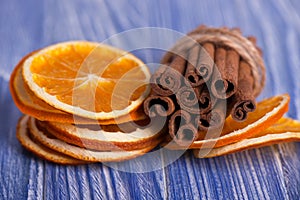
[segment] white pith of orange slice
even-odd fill
[[[149,82],[150,76],[149,70],[144,63],[133,55],[122,50],[106,45],[98,43],[83,41],[74,41],[70,42],[61,43],[44,48],[26,59],[22,68],[22,75],[25,83],[36,96],[55,108],[69,113],[88,118],[102,120],[116,118],[127,114],[137,108],[149,94],[150,90]]]

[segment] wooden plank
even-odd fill
[[[84,39],[101,41],[116,33],[138,27],[154,26],[170,28],[184,33],[203,23],[208,25],[219,26],[227,25],[231,27],[238,26],[247,34],[258,36],[258,42],[264,52],[264,56],[267,66],[267,84],[261,98],[276,94],[288,92],[292,98],[288,115],[300,119],[300,85],[297,77],[300,72],[300,45],[300,24],[297,10],[300,6],[299,2],[247,1],[232,0],[230,4],[226,1],[194,1],[190,3],[184,3],[180,1],[91,1],[87,3],[78,0],[72,1],[26,1],[26,4],[14,1],[0,1],[0,36],[1,40],[0,51],[0,113],[0,132],[0,140],[4,142],[0,147],[0,195],[1,199],[125,199],[275,199],[294,199],[300,196],[300,165],[298,157],[300,153],[300,143],[281,144],[210,159],[195,159],[191,153],[187,153],[173,163],[162,169],[144,173],[134,173],[124,172],[99,164],[76,166],[61,166],[40,160],[22,148],[15,138],[15,126],[20,113],[13,104],[8,88],[9,75],[15,65],[22,56],[31,51],[53,43],[67,40]],[[130,165],[144,166],[142,162],[137,162]],[[150,50],[147,56],[152,57]],[[156,56],[154,60],[160,61]]]

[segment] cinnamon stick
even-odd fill
[[[237,90],[238,78],[238,73],[239,59],[240,59],[239,55],[236,51],[231,49],[227,50],[226,49],[222,47],[218,47],[216,50],[215,56],[215,60],[216,66],[214,72],[214,76],[212,82],[212,93],[217,97],[222,99],[226,99],[233,95],[236,91]]]
[[[150,117],[156,117],[161,116],[163,117],[171,115],[175,110],[175,105],[173,101],[170,97],[158,96],[157,94],[153,94],[146,98],[146,99],[143,104],[144,106],[144,113]]]
[[[199,114],[200,110],[199,109],[198,99],[196,94],[193,88],[188,86],[184,86],[180,88],[176,94],[176,96],[177,102],[181,109],[190,112],[188,113]]]
[[[212,109],[207,113],[201,114],[199,119],[195,119],[199,121],[195,121],[198,125],[198,129],[201,131],[206,131],[209,129],[216,129],[222,127],[222,126],[224,123],[226,116],[226,102],[222,100],[217,103],[216,104],[214,108]]]
[[[159,69],[152,75],[151,80],[151,86],[154,92],[161,96],[169,96],[176,93],[182,85],[183,81],[183,74],[185,73],[186,65],[186,59],[183,57],[178,55],[170,62],[169,66],[163,65],[161,65]]]
[[[198,131],[195,125],[195,116],[194,116],[187,112],[183,110],[177,110],[171,117],[169,121],[169,134],[178,145],[183,146],[189,145],[195,140],[198,138]]]
[[[232,107],[231,112],[231,114],[232,118],[238,121],[244,121],[247,117],[248,113],[254,111],[256,107],[256,103],[253,91],[254,79],[251,72],[251,68],[248,63],[244,62],[246,61],[242,61],[240,62],[239,71],[238,87],[237,92],[236,92],[231,100],[231,105],[228,107]]]
[[[186,70],[185,77],[193,87],[200,85],[200,81],[202,78],[197,72],[196,67],[198,63],[200,55],[201,49],[202,48],[200,45],[196,45],[189,50],[188,58],[187,62],[188,61]]]
[[[201,87],[195,88],[195,92],[198,100],[199,106],[200,114],[208,113],[214,106],[217,101],[217,98],[214,97],[209,90],[207,86],[209,83],[207,84],[203,84]]]
[[[191,49],[190,53],[189,53],[187,69],[185,75],[186,79],[190,82],[191,86],[196,87],[208,81],[212,75],[214,63],[213,58],[214,60],[214,50],[215,52],[214,45],[211,43],[204,43],[202,47],[200,44]]]
[[[171,62],[174,58],[176,55],[176,53],[172,51],[167,51],[164,55],[160,62],[162,64],[166,65],[170,63],[171,63]]]

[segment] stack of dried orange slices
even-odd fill
[[[161,141],[163,130],[159,131],[153,130],[153,126],[147,126],[148,121],[141,108],[142,103],[149,93],[149,84],[150,72],[143,62],[128,52],[109,46],[97,43],[84,41],[73,41],[69,42],[56,44],[34,52],[28,55],[19,62],[11,76],[10,87],[13,98],[17,106],[25,115],[19,121],[17,129],[17,137],[23,146],[43,158],[57,163],[70,164],[89,162],[99,162],[120,161],[139,156],[151,150]]]

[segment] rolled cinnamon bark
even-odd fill
[[[177,102],[180,108],[191,113],[195,114],[199,114],[200,110],[199,109],[198,99],[194,89],[192,87],[186,86],[184,86],[180,88],[176,94],[176,96]]]
[[[162,65],[161,65],[159,69],[152,75],[151,80],[151,86],[154,92],[161,96],[169,96],[176,93],[182,85],[183,79],[183,74],[185,73],[186,65],[186,59],[183,57],[178,55],[174,57],[174,58],[169,65],[170,66]]]
[[[256,107],[256,103],[253,91],[254,80],[253,76],[251,72],[251,68],[248,63],[244,62],[246,61],[242,61],[240,62],[239,73],[238,87],[237,91],[232,98],[229,107],[232,107],[231,112],[231,114],[232,118],[238,121],[244,121],[247,117],[248,113],[254,111]]]
[[[208,85],[210,85],[210,83],[206,84],[204,84],[201,86],[197,88],[195,88],[195,92],[197,96],[199,106],[200,114],[208,113],[214,106],[217,101],[217,97],[216,99],[209,90],[207,86]]]
[[[195,140],[198,138],[198,131],[196,127],[195,120],[195,116],[194,116],[187,112],[183,110],[177,110],[171,117],[169,121],[169,134],[178,145],[183,146],[189,145]]]
[[[203,78],[197,72],[196,67],[199,61],[200,54],[201,50],[202,47],[200,45],[196,45],[190,49],[189,52],[187,61],[187,66],[185,74],[185,78],[188,80],[191,85],[191,86],[195,87],[201,84],[200,81]]]
[[[234,50],[231,49],[227,50],[224,48],[220,47],[216,49],[215,58],[215,62],[216,66],[214,72],[214,76],[212,82],[212,92],[217,98],[226,99],[230,97],[235,93],[237,89],[238,79],[238,72],[239,62],[240,58],[238,53]]]
[[[143,104],[144,104],[144,113],[150,117],[164,116],[163,117],[171,115],[175,110],[175,105],[172,99],[169,97],[158,96],[157,94],[152,94],[148,97],[147,97]]]
[[[222,100],[220,100],[220,101],[216,103],[215,107],[210,111],[207,113],[201,114],[199,119],[195,119],[199,121],[196,121],[197,125],[198,123],[198,129],[201,131],[206,131],[210,128],[211,129],[216,129],[222,127],[222,126],[224,123],[226,116],[226,102],[225,102]]]
[[[202,47],[199,43],[199,45],[197,45],[191,49],[189,54],[188,61],[187,69],[185,75],[186,79],[190,82],[191,86],[196,87],[208,81],[212,75],[214,63],[214,50],[215,52],[214,45],[211,43],[204,43]]]
[[[176,54],[175,52],[171,51],[167,51],[164,55],[160,62],[161,64],[168,65],[170,62],[171,64],[171,61],[175,58]]]

